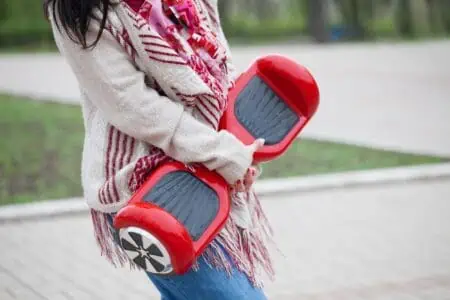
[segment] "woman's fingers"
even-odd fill
[[[243,179],[238,181],[232,186],[231,187],[232,191],[240,192],[244,192],[249,190],[259,175],[259,168],[256,166],[251,166],[247,171]],[[253,152],[255,152],[263,147],[265,143],[265,139],[256,139],[250,146]]]
[[[261,139],[263,138],[255,140],[251,146],[254,152],[255,151],[256,151],[260,149],[264,146],[265,142],[265,139]]]
[[[234,192],[244,192],[246,191],[246,187],[243,181],[244,180],[241,180],[237,181],[232,187],[231,185],[231,190]]]
[[[244,183],[243,181],[246,190],[249,190],[256,180],[256,179],[258,176],[258,169],[253,166],[249,168],[244,179]]]
[[[257,172],[255,168],[254,167],[250,167],[247,171],[243,179],[238,181],[232,186],[231,185],[231,190],[237,192],[245,192],[249,190],[253,184],[257,176]]]

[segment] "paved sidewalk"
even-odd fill
[[[450,40],[440,42],[393,44],[350,44],[326,46],[306,45],[281,45],[234,48],[234,58],[239,69],[244,70],[256,57],[271,53],[278,53],[290,56],[310,68],[321,86],[322,104],[317,115],[304,133],[312,137],[405,151],[450,156],[450,127],[450,84],[450,61],[447,56],[450,51]],[[79,99],[77,85],[73,75],[63,59],[59,55],[45,54],[41,55],[0,56],[0,91],[61,100],[70,103],[78,103]]]
[[[450,300],[450,180],[439,180],[364,188],[358,188],[284,196],[280,198],[265,198],[263,202],[277,233],[277,238],[285,256],[277,255],[278,280],[267,288],[270,299],[297,300]],[[0,224],[0,300],[17,299],[109,299],[158,299],[156,293],[142,273],[114,269],[99,257],[92,237],[90,220],[87,215],[80,216]]]

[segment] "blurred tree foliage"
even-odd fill
[[[440,32],[444,31],[445,32],[450,33],[450,0],[426,0],[428,15],[428,19],[430,20],[430,24],[433,32]]]
[[[325,42],[331,40],[365,40],[389,38],[418,38],[426,36],[441,36],[450,34],[450,0],[218,0],[223,27],[228,36],[233,39],[240,39],[245,42],[274,40],[279,39],[303,39],[312,37],[316,42]],[[34,47],[44,44],[53,45],[50,28],[43,15],[42,8],[42,0],[0,0],[0,47],[30,46]]]
[[[0,0],[0,47],[13,47],[19,45],[38,45],[42,43],[51,43],[52,39],[51,32],[47,20],[44,18],[42,0]]]
[[[381,38],[408,38],[424,36],[449,35],[450,31],[449,23],[450,15],[450,0],[245,0],[219,0],[219,6],[225,29],[229,36],[254,39],[259,37],[268,38],[272,36],[310,36],[319,42],[333,39],[367,40]],[[425,23],[420,21],[425,19]]]

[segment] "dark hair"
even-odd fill
[[[99,40],[105,28],[108,14],[108,10],[110,6],[110,0],[44,0],[44,10],[47,17],[50,12],[59,30],[63,29],[73,41],[81,45],[85,49],[95,47]],[[88,44],[86,37],[90,24],[93,19],[100,22],[100,29],[95,41],[90,44]],[[94,9],[99,9],[104,13],[99,21],[94,17],[93,12]]]

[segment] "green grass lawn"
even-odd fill
[[[0,205],[77,196],[83,195],[80,184],[80,163],[84,131],[80,108],[76,106],[38,102],[6,95],[0,95]],[[285,155],[279,159],[264,166],[263,178],[275,178],[354,170],[441,162],[447,159],[442,158],[404,154],[334,143],[304,139],[295,143]]]
[[[281,158],[265,165],[264,164],[262,178],[266,179],[271,178],[289,177],[316,174],[362,170],[413,165],[446,162],[450,160],[447,158],[401,153],[351,145],[307,139],[302,139],[294,144]]]
[[[57,52],[57,49],[55,45],[50,43],[43,43],[39,44],[24,45],[16,46],[12,46],[0,47],[0,54],[11,54],[11,53],[15,54],[46,53]]]
[[[0,204],[27,202],[37,199],[49,199],[81,195],[82,191],[80,185],[80,163],[84,128],[79,107],[37,102],[3,95],[0,96]]]

